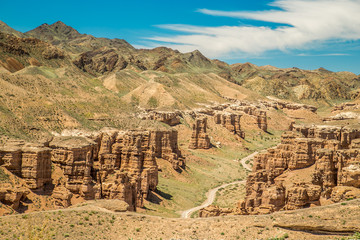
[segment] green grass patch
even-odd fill
[[[8,176],[0,166],[0,182],[5,182],[9,181],[9,174]]]

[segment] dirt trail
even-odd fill
[[[199,206],[186,210],[181,213],[181,218],[190,218],[192,213],[193,213],[212,204],[214,202],[216,195],[217,191],[221,188],[228,187],[226,186],[237,184],[245,184],[246,182],[246,180],[241,180],[243,181],[236,181],[229,183],[224,184],[215,188],[209,190],[206,194],[207,199]],[[247,161],[254,157],[259,152],[255,152],[240,160],[240,162],[244,168],[250,171],[251,171],[251,165],[247,164],[246,161]]]
[[[240,162],[244,168],[250,171],[252,170],[252,166],[248,163],[246,163],[247,161],[251,159],[260,152],[255,152],[251,154],[241,160],[240,161]]]

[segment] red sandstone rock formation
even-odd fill
[[[86,198],[93,199],[95,196],[95,191],[87,190],[83,188],[83,184],[86,184],[87,177],[89,177],[86,164],[89,159],[88,153],[92,153],[93,149],[96,147],[96,143],[90,139],[79,137],[55,137],[49,144],[50,148],[52,148],[51,161],[63,170],[63,174],[65,177],[65,188],[69,190],[71,193],[78,194]],[[92,183],[88,183],[89,186]]]
[[[248,177],[246,187],[246,196],[245,201],[239,203],[239,212],[250,214],[256,214],[267,213],[284,209],[290,210],[319,205],[321,205],[322,199],[333,202],[341,201],[347,197],[351,198],[360,197],[360,176],[359,157],[360,150],[358,146],[360,135],[360,131],[353,129],[337,127],[321,126],[313,126],[309,127],[300,125],[292,125],[292,131],[286,132],[282,135],[281,144],[265,153],[257,155],[254,160],[253,171]]]
[[[7,170],[4,166],[0,166],[0,203],[2,203],[6,205],[11,207],[12,209],[16,210],[20,207],[20,202],[26,199],[28,194],[30,193],[29,189],[23,186],[23,183],[19,182],[16,176],[12,175],[11,171]]]
[[[20,200],[24,200],[29,193],[27,189],[23,187],[13,186],[11,184],[7,184],[1,183],[0,190],[0,202],[9,206],[16,210],[18,209],[20,204]]]
[[[236,106],[245,106],[258,107],[262,105],[263,106],[267,108],[281,109],[296,110],[305,109],[303,110],[308,110],[315,113],[318,110],[315,106],[297,103],[292,103],[282,100],[274,98],[270,98],[269,100],[261,100],[257,101],[261,104],[255,104],[245,100],[240,101],[240,100],[228,97],[223,96],[224,99],[234,102]]]
[[[246,114],[253,117],[258,128],[266,132],[267,130],[268,125],[267,122],[267,115],[266,111],[262,110],[261,111],[258,107],[250,105],[240,105],[242,106],[236,105],[229,106],[232,110],[244,112]]]
[[[6,184],[1,184],[0,193],[0,201],[16,209],[21,199],[25,198],[28,193],[28,189],[45,189],[46,184],[54,184],[53,190],[46,189],[58,207],[70,207],[73,198],[94,199],[119,199],[124,201],[129,205],[129,209],[134,210],[138,207],[142,207],[144,199],[148,198],[150,191],[155,191],[158,181],[158,170],[156,158],[162,158],[170,162],[177,171],[186,166],[177,144],[177,130],[162,131],[153,130],[149,131],[142,130],[128,131],[108,130],[98,133],[80,137],[68,136],[56,137],[49,143],[49,147],[27,143],[23,141],[9,141],[4,145],[0,147],[0,166],[23,180],[25,188],[5,187]]]
[[[211,205],[207,207],[199,210],[199,217],[205,218],[206,217],[210,217],[221,216],[230,215],[234,214],[233,209],[229,208],[221,208],[217,206]]]
[[[232,133],[242,138],[245,138],[245,134],[241,129],[240,122],[241,114],[230,113],[224,112],[220,112],[222,113],[216,113],[214,116],[214,120],[216,124],[220,124]]]
[[[207,126],[207,118],[197,118],[199,119],[195,119],[195,123],[193,125],[193,130],[189,145],[189,148],[192,149],[209,149],[210,147],[210,140],[206,132]]]
[[[268,128],[266,107],[262,104],[257,104],[251,103],[247,101],[241,101],[225,97],[224,98],[235,103],[232,104],[228,103],[220,104],[216,103],[212,105],[206,105],[202,108],[195,109],[190,111],[185,111],[185,114],[189,115],[193,118],[208,116],[213,116],[217,124],[221,124],[234,134],[238,135],[244,139],[243,131],[238,127],[236,122],[240,122],[239,117],[243,125],[251,128],[255,127],[260,129],[266,132]],[[220,115],[228,116],[230,117],[220,117]],[[231,127],[232,124],[235,127]],[[240,117],[243,116],[243,118]],[[228,123],[225,122],[228,121]]]
[[[149,138],[148,149],[153,148],[155,153],[155,157],[159,158],[163,158],[171,163],[174,169],[180,171],[180,169],[185,167],[185,161],[181,154],[181,153],[178,147],[178,132],[175,130],[168,130],[164,131],[154,130],[149,133]]]
[[[14,174],[24,179],[30,189],[37,189],[42,187],[46,184],[51,182],[51,170],[50,149],[46,147],[40,146],[33,144],[26,143],[22,141],[12,141],[8,142],[0,148],[0,166],[4,167]]]
[[[59,193],[64,189],[68,190],[73,194],[79,195],[86,199],[118,199],[126,201],[132,210],[143,206],[143,200],[148,197],[149,191],[156,190],[157,180],[157,167],[154,148],[149,148],[150,131],[130,131],[124,132],[114,131],[112,132],[106,132],[99,136],[97,136],[99,144],[89,139],[81,137],[57,137],[50,143],[50,147],[53,148],[52,157],[52,162],[61,168],[66,179],[64,187],[58,186],[53,197],[58,197],[59,202],[67,204],[69,193],[66,198],[59,197]]]

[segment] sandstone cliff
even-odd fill
[[[226,113],[216,113],[214,116],[214,120],[216,124],[221,124],[221,125],[232,133],[242,138],[245,138],[245,134],[241,129],[240,122],[241,114],[230,113],[224,112]]]
[[[195,123],[193,125],[192,130],[193,128],[192,133],[189,145],[190,150],[191,149],[209,149],[210,147],[210,140],[206,132],[207,126],[207,118],[197,118],[199,119],[195,119]]]
[[[16,210],[20,207],[20,202],[26,199],[28,194],[29,194],[29,189],[25,187],[24,187],[18,182],[14,181],[14,178],[11,178],[11,172],[9,171],[5,168],[1,166],[0,167],[0,203],[2,203],[6,205],[11,207],[12,209]],[[2,214],[2,212],[0,209],[0,214]]]
[[[239,137],[244,138],[245,136],[241,126],[245,128],[252,129],[260,129],[266,132],[268,127],[267,116],[267,107],[260,103],[251,102],[247,101],[242,101],[234,99],[227,97],[222,97],[225,99],[234,103],[223,103],[225,104],[214,103],[211,105],[204,105],[204,108],[195,109],[191,111],[186,111],[185,113],[190,115],[194,118],[204,116],[213,116],[215,123],[223,126],[231,132]]]
[[[65,184],[58,183],[59,186],[64,185],[71,193],[79,195],[86,199],[118,199],[123,200],[128,203],[130,209],[135,209],[143,206],[143,201],[148,198],[149,192],[155,190],[158,182],[158,170],[156,158],[162,158],[172,163],[174,169],[179,170],[186,166],[177,145],[177,131],[173,130],[167,131],[151,131],[141,130],[127,131],[109,130],[103,132],[99,135],[93,135],[91,140],[84,138],[62,137],[54,139],[50,144],[53,149],[52,161],[60,166],[66,178]]]
[[[286,101],[277,99],[269,98],[272,100],[264,101],[258,101],[262,104],[267,107],[270,107],[275,109],[279,109],[298,110],[302,109],[304,110],[308,110],[312,112],[316,112],[317,111],[317,107],[311,105],[296,103],[290,103]]]
[[[137,130],[121,131],[113,129],[79,136],[56,136],[48,144],[48,148],[40,144],[32,144],[22,141],[7,141],[0,149],[0,167],[6,169],[23,181],[24,186],[15,187],[10,184],[1,184],[0,193],[0,201],[14,209],[18,208],[20,201],[25,200],[30,188],[33,192],[40,191],[49,196],[57,207],[67,207],[78,201],[94,199],[119,199],[125,201],[129,206],[130,211],[143,206],[143,201],[149,197],[150,191],[154,191],[158,183],[158,170],[156,158],[161,158],[170,162],[175,170],[179,171],[186,166],[177,144],[177,131],[173,130],[166,131],[154,130]]]
[[[23,141],[9,141],[4,144],[0,149],[0,166],[4,167],[14,174],[24,179],[30,189],[37,189],[42,187],[46,184],[51,182],[51,170],[50,149],[46,147],[34,144],[30,144]]]
[[[254,160],[253,171],[249,174],[246,185],[246,196],[245,201],[240,202],[237,211],[238,213],[255,214],[267,213],[285,209],[290,210],[313,206],[322,205],[347,199],[360,197],[359,192],[360,185],[359,150],[357,143],[359,142],[360,134],[359,130],[343,127],[292,125],[292,131],[284,132],[282,136],[281,143],[276,148],[270,149],[265,153],[257,155]]]

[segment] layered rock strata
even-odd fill
[[[253,106],[237,106],[233,105],[229,107],[232,109],[232,110],[244,112],[246,114],[253,117],[258,128],[266,132],[267,130],[268,125],[267,122],[267,115],[266,111],[265,111]]]
[[[317,107],[310,105],[303,104],[297,103],[291,103],[284,101],[277,100],[275,101],[258,101],[262,104],[267,107],[270,107],[275,109],[279,109],[296,110],[307,110],[315,113],[317,111]]]
[[[11,184],[7,184],[1,183],[0,188],[0,202],[4,204],[9,206],[15,210],[19,209],[20,201],[26,199],[26,197],[29,193],[29,192],[26,188],[22,187],[12,186]]]
[[[175,170],[179,171],[183,168],[185,168],[185,159],[182,157],[181,152],[178,147],[178,132],[175,130],[167,130],[165,131],[151,131],[149,134],[149,138],[150,140],[148,144],[148,148],[154,148],[155,157],[164,159],[170,162]]]
[[[51,149],[46,147],[33,144],[26,143],[23,141],[9,141],[0,147],[0,166],[2,166],[9,170],[12,173],[24,179],[30,189],[38,189],[42,187],[46,184],[51,183],[51,162],[50,157]]]
[[[308,110],[315,113],[317,111],[317,107],[311,105],[296,103],[292,103],[274,98],[269,97],[269,100],[259,100],[257,104],[244,100],[240,100],[228,97],[223,96],[224,99],[234,102],[236,105],[241,106],[265,107],[268,108],[278,109],[299,110]]]
[[[58,143],[56,139],[50,143],[50,147],[54,148],[52,157],[52,161],[59,164],[66,177],[66,181],[65,188],[74,194],[79,195],[87,199],[119,199],[124,201],[129,204],[130,209],[135,209],[143,206],[143,201],[148,198],[150,191],[155,191],[158,181],[158,170],[156,158],[162,158],[170,162],[175,170],[179,170],[185,166],[184,160],[178,147],[177,142],[177,131],[173,130],[167,131],[145,131],[141,130],[127,131],[121,131],[113,130],[104,132],[99,135],[92,136],[93,140],[79,137],[81,141],[74,145],[73,143],[74,138],[68,143],[61,140]]]
[[[221,208],[217,206],[211,205],[207,207],[199,210],[199,217],[205,218],[206,217],[214,217],[218,216],[233,215],[234,213],[233,209],[229,208]]]
[[[242,138],[245,138],[245,134],[241,129],[240,122],[241,114],[230,113],[224,112],[226,113],[221,112],[220,113],[216,113],[214,116],[214,120],[216,124],[220,124],[221,125],[232,133]]]
[[[233,104],[227,103],[221,104],[215,103],[212,105],[206,105],[202,108],[195,109],[190,111],[185,111],[185,114],[187,114],[194,118],[206,116],[213,116],[217,124],[222,124],[227,121],[234,122],[238,121],[238,117],[242,119],[240,120],[244,126],[252,128],[257,128],[267,132],[268,125],[267,120],[267,115],[266,108],[261,104],[256,104],[245,101],[234,100]],[[229,120],[221,120],[219,115],[229,116]],[[240,133],[236,135],[240,136],[242,131],[237,131]],[[225,127],[228,128],[234,128],[232,127]],[[224,123],[226,125],[230,125],[225,123]],[[231,129],[230,131],[234,133]]]
[[[257,155],[254,160],[253,171],[249,174],[246,185],[246,197],[244,201],[240,202],[237,210],[239,213],[252,214],[256,214],[267,213],[280,210],[290,210],[319,205],[331,202],[337,202],[346,199],[360,197],[360,165],[359,158],[360,149],[358,144],[360,141],[360,131],[356,129],[352,129],[344,127],[292,125],[292,131],[284,132],[281,138],[281,144],[265,153]]]
[[[348,110],[348,111],[351,110],[358,110],[360,108],[360,104],[358,103],[350,102],[346,102],[348,103],[344,103],[334,106],[332,112]]]
[[[139,115],[139,118],[145,120],[154,120],[162,122],[169,125],[170,126],[174,126],[181,123],[180,122],[181,112],[177,111],[173,112],[159,111],[149,110],[145,110],[145,112]]]
[[[156,158],[162,158],[170,162],[175,170],[179,170],[185,167],[185,163],[177,144],[177,131],[173,130],[166,131],[154,130],[150,131],[142,130],[127,131],[107,130],[102,132],[85,136],[60,136],[54,137],[47,147],[41,145],[29,144],[22,141],[8,142],[0,148],[0,166],[7,169],[13,174],[22,179],[27,188],[23,189],[41,190],[53,198],[57,206],[66,207],[71,205],[74,199],[82,198],[86,200],[93,199],[119,199],[124,201],[129,205],[129,209],[133,210],[143,206],[143,201],[149,197],[150,192],[155,190],[158,182],[158,170]],[[1,184],[0,195],[0,201],[15,208],[19,205],[20,200],[26,198],[27,192],[22,189],[15,189],[5,188],[5,184]],[[53,187],[45,188],[47,184]]]
[[[192,134],[189,145],[190,150],[191,149],[209,149],[210,147],[210,140],[207,133],[206,134],[207,124],[207,118],[197,118],[199,119],[195,119],[195,123],[193,125],[192,129],[193,129]]]

